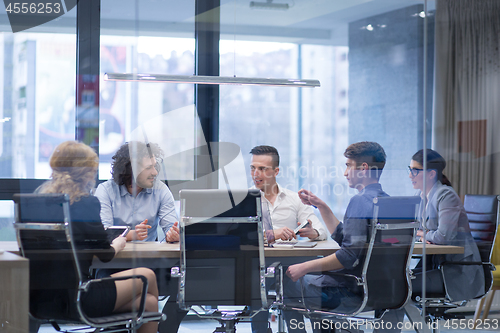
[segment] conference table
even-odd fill
[[[128,242],[124,250],[119,253],[114,260],[119,259],[146,258],[179,258],[180,254],[179,243],[134,242]],[[265,256],[273,258],[307,257],[326,256],[331,254],[340,249],[340,247],[334,240],[327,240],[325,241],[318,241],[316,247],[306,248],[278,247],[265,247]],[[464,252],[464,247],[444,245],[426,244],[426,254],[459,254]],[[413,255],[419,255],[423,254],[423,250],[424,244],[420,243],[416,243],[413,251]]]
[[[97,269],[101,268],[120,269],[125,269],[143,266],[153,268],[168,268],[179,265],[180,253],[179,243],[170,243],[142,242],[127,242],[125,249],[118,253],[112,261],[104,263],[95,258],[93,262],[92,268]],[[334,241],[330,239],[325,241],[318,241],[316,247],[306,248],[276,247],[265,247],[266,266],[278,261],[284,266],[286,266],[320,257],[329,255],[340,249],[340,246]],[[425,254],[458,254],[463,253],[464,247],[443,245],[426,244],[425,249]],[[16,241],[0,241],[0,249],[19,255],[19,249]],[[423,254],[424,245],[420,243],[416,243],[412,254],[416,256]]]
[[[132,266],[163,267],[167,269],[173,266],[179,266],[180,252],[179,243],[129,242],[126,246],[111,262],[104,264],[97,260],[94,260],[93,267],[98,268],[102,267],[127,268]],[[340,249],[338,243],[330,239],[325,241],[319,241],[316,246],[309,248],[275,247],[265,247],[265,256],[266,266],[270,265],[274,262],[279,261],[284,267],[297,263],[329,255]],[[237,274],[235,289],[235,298],[242,297],[244,298],[251,294],[251,287],[258,279],[257,271],[249,267],[245,264],[241,265],[236,259],[235,264],[237,268]],[[438,254],[463,253],[463,247],[426,244],[425,249],[425,254]],[[414,245],[413,255],[422,255],[424,246],[421,242]],[[283,315],[279,313],[278,323],[279,331],[284,332],[284,320]],[[193,293],[195,294],[204,292],[203,286],[200,290],[196,289]],[[254,268],[256,263],[256,258],[251,261]],[[191,288],[197,288],[196,284],[191,284]],[[214,258],[207,257],[210,261]]]
[[[124,250],[118,253],[112,261],[107,263],[103,263],[94,258],[93,268],[128,268],[141,266],[169,268],[178,264],[180,256],[179,243],[135,242],[128,242]],[[4,290],[13,290],[13,279],[4,280],[6,276],[10,276],[5,269],[15,269],[19,276],[25,277],[16,282],[14,289],[18,292],[24,290],[23,297],[10,297],[9,302],[17,302],[21,304],[15,308],[26,309],[26,318],[19,318],[20,327],[26,327],[27,323],[28,281],[28,269],[27,260],[19,257],[20,253],[17,241],[0,241],[0,250],[4,251],[0,256],[0,269],[3,273],[0,277],[0,283]],[[307,248],[275,247],[265,247],[266,266],[278,260],[285,266],[323,256],[328,256],[341,248],[334,240],[319,241],[315,247]],[[425,249],[425,254],[456,254],[463,253],[464,247],[426,244]],[[418,242],[414,247],[413,255],[422,255],[424,245]],[[13,268],[13,261],[19,261],[22,266],[22,271],[17,267]],[[2,297],[8,297],[5,292]]]
[[[175,259],[180,259],[180,252],[179,243],[136,242],[128,242],[124,250],[117,254],[111,262],[125,262],[132,259],[156,259],[160,258]],[[270,247],[265,247],[265,256],[272,258],[316,257],[330,255],[341,248],[334,240],[327,240],[325,241],[318,241],[316,247],[306,248]],[[426,244],[425,247],[426,254],[459,254],[464,252],[463,247],[447,245]],[[0,248],[8,252],[19,255],[20,253],[17,241],[0,241]],[[413,255],[422,255],[424,244],[420,243],[416,243],[413,251]],[[95,263],[98,267],[103,265]]]

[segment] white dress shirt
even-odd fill
[[[266,202],[269,209],[273,227],[275,230],[283,227],[287,227],[293,230],[298,226],[297,222],[303,222],[309,219],[312,223],[312,228],[318,231],[319,236],[315,240],[324,240],[328,237],[328,232],[323,224],[314,213],[312,207],[307,205],[303,204],[298,195],[298,193],[282,187],[277,184],[279,191],[274,203],[273,205],[266,199],[264,194],[262,191],[262,200]],[[267,205],[263,205],[264,208]]]

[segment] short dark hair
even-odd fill
[[[138,141],[126,142],[121,146],[112,158],[112,171],[111,171],[114,182],[118,185],[123,185],[130,186],[132,183],[133,172],[130,152],[132,149],[137,161],[141,161],[145,157],[156,158],[157,162],[155,168],[159,169],[163,153],[160,147],[154,143],[150,143],[146,144]]]
[[[250,152],[250,154],[255,155],[268,155],[272,157],[273,165],[274,168],[279,167],[280,159],[279,154],[276,148],[272,146],[262,145],[253,148]]]
[[[371,172],[369,177],[379,179],[386,162],[386,154],[382,146],[375,142],[364,141],[351,144],[346,149],[344,153],[344,157],[354,160],[358,166],[358,164],[367,163]]]
[[[424,151],[425,150],[421,149],[412,156],[412,160],[416,161],[428,170],[435,170],[437,174],[437,180],[438,180],[447,185],[451,186],[451,184],[447,178],[447,177],[443,175],[443,171],[446,166],[446,160],[437,152],[431,149],[426,149],[427,162],[425,167],[423,162],[424,156]],[[443,180],[444,177],[444,182]]]

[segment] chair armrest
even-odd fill
[[[176,266],[171,268],[171,273],[170,271],[171,277],[181,278],[179,277],[181,277],[180,268]]]
[[[496,269],[495,265],[489,262],[465,262],[447,261],[443,261],[439,266],[440,269],[442,266],[455,265],[466,265],[485,266],[489,266],[489,268],[491,271],[495,271]]]
[[[281,264],[280,262],[274,262],[274,263],[267,267],[265,277],[267,278],[271,278],[275,277],[276,271],[280,269],[282,269]]]
[[[333,272],[325,271],[327,272],[323,272],[320,274],[331,276],[341,276],[351,278],[355,280],[358,285],[363,285],[363,281],[362,278],[356,276],[351,274],[347,274],[341,273]]]
[[[362,278],[356,276],[351,274],[347,274],[335,272],[325,271],[321,271],[323,272],[311,272],[307,274],[314,275],[322,275],[335,276],[339,276],[351,278],[355,280],[358,285],[362,285],[363,283]]]
[[[273,296],[274,300],[272,303],[274,307],[280,308],[283,304],[283,268],[280,262],[275,262],[266,268],[266,271],[264,276],[267,280],[267,278],[274,278],[274,289],[269,288],[267,294],[269,296]]]
[[[108,277],[90,280],[82,284],[79,289],[85,292],[87,292],[90,284],[94,283],[98,283],[104,281],[118,281],[132,279],[141,279],[143,285],[139,308],[138,311],[138,321],[140,321],[143,315],[145,307],[145,303],[148,285],[148,282],[146,277],[142,275],[137,275],[132,275],[117,277]]]

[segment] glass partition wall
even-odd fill
[[[5,241],[15,241],[15,233],[12,224],[14,220],[14,205],[11,199],[13,193],[31,192],[50,176],[51,172],[48,161],[53,150],[60,142],[75,139],[76,41],[76,16],[74,10],[55,20],[14,33],[15,24],[11,25],[4,6],[0,10],[0,167],[0,202],[1,206],[0,229],[0,240]]]
[[[326,203],[341,221],[351,200],[359,192],[350,186],[344,174],[346,167],[345,149],[351,144],[363,141],[378,142],[388,156],[379,182],[389,196],[410,196],[429,191],[434,185],[430,182],[418,182],[418,175],[429,175],[427,156],[420,162],[411,157],[420,149],[433,148],[447,161],[444,173],[462,202],[467,194],[500,194],[500,184],[494,172],[498,163],[496,132],[499,78],[499,1],[345,0],[340,1],[308,0],[186,0],[93,0],[66,7],[64,16],[13,34],[5,8],[0,10],[0,185],[0,241],[15,241],[12,193],[32,191],[52,175],[48,160],[57,145],[68,140],[82,141],[95,149],[99,156],[98,184],[111,179],[112,157],[124,143],[134,141],[158,144],[164,154],[158,161],[158,179],[166,183],[173,195],[176,219],[181,217],[179,189],[246,188],[254,186],[250,171],[251,149],[259,145],[275,146],[281,156],[277,180],[279,186],[296,192],[301,189],[311,190]],[[186,76],[218,76],[224,78],[257,78],[319,80],[319,88],[220,83],[215,85],[186,83]],[[110,73],[176,75],[178,82],[115,81],[105,78]],[[162,274],[177,262],[163,258],[138,259],[142,244],[132,243],[131,266],[162,267]],[[472,300],[468,305],[451,311],[473,313],[476,301]],[[162,228],[158,227],[157,241],[166,240]],[[431,197],[423,196],[424,206],[433,204]],[[298,257],[286,263],[293,264],[304,260]],[[427,247],[424,237],[422,247],[425,255]],[[322,222],[319,210],[313,211]]]

